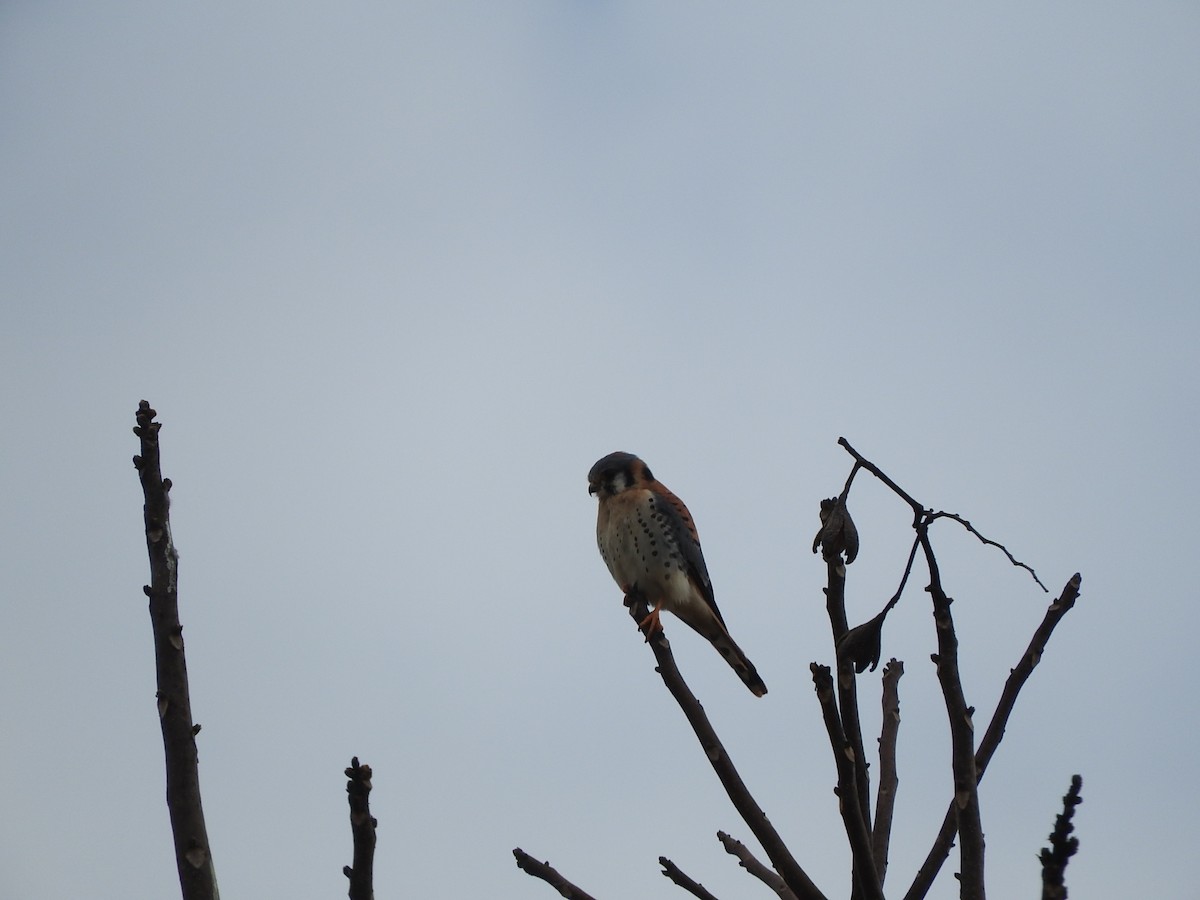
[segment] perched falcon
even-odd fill
[[[642,460],[631,453],[615,452],[600,459],[589,472],[589,492],[599,497],[597,535],[600,552],[617,585],[627,594],[636,589],[654,609],[641,624],[648,638],[662,627],[659,613],[665,608],[711,642],[756,696],[763,696],[768,690],[750,661],[732,639],[718,609],[692,517],[683,502],[655,478]]]

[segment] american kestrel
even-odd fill
[[[641,459],[630,453],[614,452],[597,461],[588,474],[590,494],[598,494],[597,540],[601,554],[614,580],[627,595],[636,589],[654,609],[640,624],[648,638],[661,629],[660,614],[663,609],[671,612],[712,643],[756,697],[768,691],[751,662],[732,639],[718,609],[692,516],[683,502],[655,478]]]

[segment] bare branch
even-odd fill
[[[664,632],[660,630],[647,640],[657,660],[657,670],[691,725],[707,757],[733,804],[765,851],[772,864],[800,900],[825,900],[824,896],[800,866],[745,785],[707,717],[701,705],[680,674]],[[636,624],[642,622],[650,612],[645,599],[640,593],[632,592],[624,599]]]
[[[838,772],[838,782],[835,792],[839,799],[839,808],[851,846],[856,880],[869,900],[882,900],[883,895],[879,878],[874,865],[869,832],[857,800],[856,765],[853,747],[846,738],[834,699],[833,678],[829,667],[813,663],[810,667]]]
[[[1043,591],[1048,591],[1035,572],[1029,565],[1019,561],[1002,545],[985,537],[965,519],[957,514],[928,510],[902,489],[889,477],[852,447],[845,438],[839,438],[838,443],[846,449],[855,459],[855,467],[850,476],[860,467],[865,468],[891,489],[911,507],[918,518],[924,515],[927,523],[931,522],[938,518],[950,518],[960,523],[984,544],[996,547],[1003,551],[1013,565],[1027,570]]]
[[[924,511],[924,507],[909,495],[876,466],[856,451],[843,436],[837,442],[855,458],[857,466],[863,467],[890,488],[913,509],[915,515],[921,515]]]
[[[664,856],[659,856],[659,862],[663,867],[663,875],[701,900],[719,900],[714,895],[679,869],[671,860]]]
[[[159,437],[161,423],[154,421],[156,413],[144,399],[139,404],[134,432],[140,439],[140,455],[133,457],[144,494],[144,520],[152,583],[144,587],[149,603],[156,657],[157,707],[164,746],[168,806],[183,900],[217,900],[219,895],[201,802],[196,739],[201,726],[193,724],[181,621],[178,606],[178,554],[173,543],[169,519],[170,480],[161,476]]]
[[[1012,670],[1006,682],[996,709],[979,745],[977,766],[980,780],[991,758],[1003,737],[1007,723],[1021,689],[1041,660],[1046,646],[1055,628],[1068,611],[1072,609],[1079,595],[1081,586],[1081,575],[1076,572],[1064,587],[1059,597],[1050,604],[1043,619],[1018,663]]]
[[[516,847],[513,851],[518,867],[531,876],[542,879],[558,891],[561,896],[570,900],[596,900],[592,896],[567,880],[547,862],[541,862],[525,853],[522,849]]]
[[[718,831],[717,836],[727,852],[739,859],[739,865],[769,887],[780,897],[784,900],[795,900],[795,896],[780,876],[775,871],[758,860],[744,844],[722,831]]]
[[[870,790],[858,708],[855,672],[857,665],[852,638],[857,632],[848,629],[845,602],[846,568],[838,556],[826,556],[827,572],[826,605],[838,658],[838,703],[847,738],[853,751],[855,774],[856,799],[864,822],[870,821]]]
[[[358,758],[353,756],[350,767],[344,770],[348,780],[346,788],[348,797],[353,844],[353,865],[344,867],[343,872],[349,880],[348,897],[352,900],[373,900],[373,859],[376,842],[376,831],[377,821],[370,813],[369,796],[372,786],[372,768],[367,765],[360,765]]]
[[[974,710],[966,705],[958,665],[958,642],[950,608],[952,600],[943,591],[938,565],[928,537],[927,524],[922,521],[917,527],[930,575],[929,591],[933,600],[934,616],[939,650],[933,657],[945,701],[951,731],[951,754],[956,812],[960,839],[960,900],[984,900],[984,841],[980,817],[972,717]]]
[[[976,536],[983,544],[995,547],[1001,550],[1013,565],[1027,570],[1031,575],[1033,579],[1047,594],[1048,590],[1041,581],[1032,567],[1027,564],[1016,559],[1013,555],[1005,546],[982,535],[969,521],[957,514],[940,511],[928,516],[927,521],[931,522],[939,518],[949,518],[964,526],[968,531]]]
[[[1063,798],[1063,812],[1056,817],[1056,823],[1050,838],[1051,847],[1042,849],[1039,857],[1042,864],[1043,892],[1042,900],[1067,900],[1068,893],[1065,883],[1065,870],[1070,858],[1078,851],[1079,839],[1070,835],[1074,829],[1072,819],[1076,808],[1082,801],[1080,794],[1082,782],[1080,775],[1074,775],[1068,792]]]
[[[1007,723],[1021,689],[1042,657],[1044,649],[1057,625],[1073,606],[1079,595],[1082,576],[1077,572],[1067,583],[1059,597],[1050,604],[1042,621],[1017,665],[1012,670],[1006,682],[996,709],[976,752],[977,780],[982,779],[989,762],[1003,737]],[[951,800],[938,835],[903,900],[922,900],[927,894],[950,851],[957,828],[956,803]]]
[[[879,756],[880,770],[874,827],[871,834],[873,856],[881,885],[885,882],[893,812],[899,780],[896,765],[896,750],[900,716],[898,683],[904,672],[904,663],[893,658],[884,667],[882,679],[882,725],[879,743]]]
[[[890,598],[883,611],[885,613],[896,605],[902,595],[904,589],[910,576],[916,553],[920,545],[919,537],[915,537],[900,583],[894,595]]]

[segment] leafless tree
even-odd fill
[[[984,900],[984,844],[977,787],[1003,736],[1020,691],[1040,660],[1055,628],[1079,596],[1081,577],[1075,573],[1051,604],[1009,676],[981,739],[975,742],[975,709],[967,704],[959,673],[959,639],[929,532],[938,519],[956,523],[1023,569],[1045,590],[1035,571],[960,516],[920,504],[844,439],[839,440],[854,462],[840,495],[820,501],[820,527],[812,547],[820,551],[827,571],[826,608],[832,631],[835,665],[810,664],[815,691],[834,760],[839,807],[852,857],[850,900],[883,900],[892,820],[897,791],[896,752],[900,720],[899,682],[905,665],[893,658],[884,666],[882,682],[882,726],[878,744],[879,780],[872,809],[871,785],[860,721],[857,677],[880,662],[885,621],[904,593],[919,554],[924,562],[938,648],[933,658],[948,717],[953,787],[943,823],[903,898],[924,899],[958,837],[960,898]],[[183,900],[220,900],[201,804],[195,738],[201,727],[193,723],[178,601],[178,557],[171,534],[169,510],[170,479],[162,478],[156,412],[143,400],[135,417],[142,450],[134,459],[144,494],[145,529],[152,581],[147,586],[156,659],[157,709],[163,734],[168,804]],[[742,842],[720,830],[718,839],[740,866],[785,900],[826,900],[749,791],[704,710],[679,671],[664,632],[658,631],[648,641],[659,675],[685,715],[717,777],[766,858],[763,862]],[[851,628],[846,615],[846,568],[859,556],[859,536],[847,505],[855,477],[864,470],[885,485],[912,510],[913,543],[897,590],[877,615]],[[372,876],[376,821],[369,809],[372,771],[355,757],[346,771],[354,863],[344,868],[351,900],[373,900]],[[1041,852],[1044,900],[1066,900],[1065,867],[1078,848],[1071,819],[1080,801],[1081,778],[1074,776],[1047,848]],[[518,849],[513,851],[518,867],[553,886],[563,897],[586,900],[593,898],[548,864]],[[663,875],[698,899],[715,900],[713,895],[666,857],[659,857]],[[625,597],[630,617],[641,623],[650,612],[645,598],[635,591]]]
[[[840,495],[819,502],[820,528],[812,546],[820,552],[827,570],[826,609],[831,624],[835,666],[812,663],[810,668],[821,715],[829,740],[837,777],[835,791],[852,858],[851,900],[883,900],[897,784],[896,753],[900,720],[899,682],[904,672],[904,663],[892,658],[884,667],[882,682],[883,721],[878,743],[879,781],[872,806],[871,784],[859,713],[858,676],[880,663],[886,617],[903,595],[918,557],[923,560],[937,645],[933,659],[948,718],[952,785],[946,815],[926,858],[903,895],[906,900],[923,900],[958,838],[960,899],[985,900],[984,841],[977,787],[1002,738],[1019,692],[1040,660],[1053,631],[1078,598],[1082,576],[1074,574],[1053,601],[1010,674],[981,739],[975,742],[975,709],[967,704],[959,671],[960,647],[952,610],[932,542],[931,527],[941,519],[955,524],[1004,554],[1012,565],[1022,568],[1046,591],[1035,571],[958,514],[936,510],[919,502],[844,439],[838,440],[854,462]],[[658,673],[682,710],[732,804],[758,842],[768,862],[760,861],[744,844],[719,831],[719,840],[747,872],[760,879],[780,896],[800,900],[825,900],[826,894],[815,885],[748,790],[710,721],[678,670],[666,635],[660,630],[649,641]],[[852,628],[846,616],[846,569],[858,556],[861,542],[847,502],[858,473],[868,472],[912,510],[913,542],[897,590],[877,615]],[[1073,809],[1079,802],[1080,779],[1076,775],[1047,850],[1042,851],[1044,899],[1066,898],[1063,871],[1078,842],[1070,834]],[[588,896],[546,864],[520,865],[527,873],[548,880],[566,897]],[[662,856],[663,874],[694,896],[712,898],[711,894]],[[648,614],[647,600],[635,591],[624,599],[636,623]]]

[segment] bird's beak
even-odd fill
[[[588,490],[589,495],[593,495],[597,493],[599,489],[597,485],[590,482]]]

